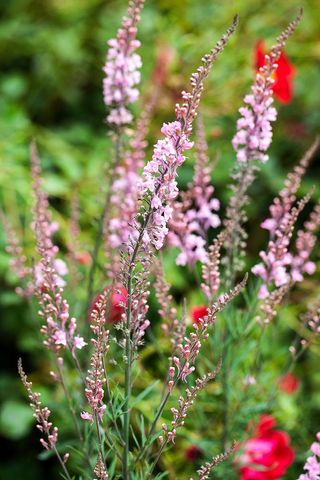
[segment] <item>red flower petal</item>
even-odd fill
[[[244,445],[244,450],[237,461],[243,466],[240,468],[241,480],[277,480],[284,475],[287,469],[292,463],[294,459],[294,451],[290,445],[290,439],[286,432],[279,430],[274,430],[275,424],[275,419],[270,415],[261,415],[258,426],[256,430],[256,436],[248,440]]]
[[[277,381],[278,386],[281,391],[287,394],[292,394],[296,392],[299,386],[300,382],[298,378],[294,375],[290,373],[287,374],[287,375],[280,377]]]
[[[114,288],[111,297],[111,303],[109,312],[106,320],[110,323],[116,323],[120,321],[122,314],[125,310],[124,305],[127,305],[127,299],[128,295],[127,291],[124,287],[120,285],[120,286]],[[91,315],[93,310],[97,310],[99,313],[99,308],[98,304],[101,298],[102,293],[98,293],[92,303],[89,310],[88,315],[88,319],[90,322]]]
[[[198,325],[199,325],[199,320],[205,317],[208,313],[208,311],[207,306],[203,305],[199,305],[191,309],[191,315],[193,322],[194,323]]]

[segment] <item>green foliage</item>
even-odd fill
[[[97,223],[102,207],[104,188],[103,179],[111,160],[109,154],[112,139],[107,135],[101,89],[107,38],[114,36],[126,3],[121,0],[12,0],[1,5],[0,36],[0,61],[2,65],[0,84],[0,205],[13,221],[30,261],[34,253],[33,233],[29,227],[32,204],[29,156],[29,145],[32,138],[37,140],[44,168],[45,188],[49,194],[54,217],[61,225],[58,240],[62,251],[66,251],[70,228],[70,202],[75,193],[79,196],[80,210],[81,244],[84,251],[91,251]],[[139,35],[142,45],[144,87],[152,89],[147,80],[156,60],[156,45],[169,45],[173,57],[151,128],[150,145],[157,139],[162,121],[172,119],[172,108],[193,67],[225,28],[236,11],[240,13],[240,27],[209,80],[202,110],[206,124],[211,158],[218,158],[213,181],[224,208],[230,191],[226,188],[234,156],[230,142],[234,132],[237,112],[253,78],[252,62],[254,45],[258,38],[265,38],[268,47],[301,4],[298,0],[270,2],[247,0],[232,2],[209,2],[205,0],[147,0]],[[289,306],[282,310],[276,322],[266,334],[257,332],[251,281],[242,299],[220,316],[214,334],[206,346],[198,374],[214,368],[221,353],[221,338],[228,331],[228,352],[225,357],[230,383],[230,423],[229,440],[243,438],[247,423],[266,411],[273,411],[280,426],[290,434],[297,452],[304,452],[312,440],[320,403],[319,345],[314,345],[296,366],[296,374],[304,380],[297,393],[290,397],[282,393],[270,397],[270,384],[276,389],[276,380],[286,367],[289,347],[298,328],[298,316],[320,292],[318,274],[314,280],[307,280],[292,295]],[[35,384],[55,412],[57,422],[65,427],[68,450],[77,452],[75,463],[80,466],[82,452],[71,441],[73,428],[65,413],[66,407],[61,389],[56,391],[46,375],[52,364],[41,348],[38,332],[40,324],[35,309],[13,292],[18,280],[9,271],[9,256],[4,252],[5,236],[0,232],[0,256],[1,350],[5,372],[0,376],[0,433],[8,443],[10,454],[1,469],[6,478],[59,478],[52,460],[41,470],[35,457],[41,449],[34,439],[31,413],[17,386],[16,359],[23,353]],[[265,216],[271,199],[281,187],[286,173],[294,164],[319,129],[320,113],[319,78],[320,50],[318,0],[304,0],[304,19],[293,40],[288,43],[287,52],[296,69],[294,100],[287,106],[279,105],[279,117],[269,162],[264,166],[251,194],[255,200],[250,207],[248,268],[256,261],[259,250],[265,245],[266,237],[258,225]],[[221,450],[223,402],[222,381],[219,376],[199,398],[199,408],[192,411],[175,447],[166,452],[155,478],[187,478],[203,462]],[[137,451],[146,441],[146,423],[151,421],[162,391],[157,379],[164,379],[170,348],[160,331],[156,300],[151,296],[152,335],[158,339],[156,345],[150,333],[139,361],[146,371],[143,377],[136,374],[133,431]],[[176,251],[165,252],[163,260],[165,271],[180,313],[182,300],[186,298],[188,308],[206,302],[199,289],[197,274],[175,265]],[[79,267],[79,287],[75,296],[72,285],[67,293],[83,331],[88,330],[85,308],[88,267]],[[260,383],[257,389],[244,386],[243,379],[254,368],[256,355],[261,359]],[[122,379],[115,377],[112,384],[115,416],[119,420],[124,400],[116,387]],[[216,478],[231,480],[237,478],[229,460],[217,469]],[[179,185],[184,189],[192,176],[192,154],[179,175]],[[191,444],[197,444],[205,454],[192,464],[186,460],[185,450]],[[319,177],[319,165],[314,163],[304,181],[301,196]],[[305,458],[299,453],[298,462],[286,478],[295,479]],[[109,478],[116,478],[116,459],[110,455]],[[100,292],[106,282],[102,275],[94,287]],[[69,381],[76,387],[76,372],[71,371]],[[119,360],[119,354],[113,346],[110,357]],[[170,409],[163,413],[168,422],[171,418]]]

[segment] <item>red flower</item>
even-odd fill
[[[275,96],[280,102],[284,103],[288,103],[292,100],[293,96],[293,77],[295,70],[293,66],[289,61],[287,57],[282,51],[278,60],[278,66],[275,72],[274,77],[273,91]],[[256,45],[255,52],[255,64],[256,70],[258,70],[265,65],[265,55],[266,53],[263,40],[259,40]]]
[[[294,457],[294,452],[290,445],[290,439],[284,431],[278,430],[274,430],[276,423],[274,418],[269,415],[262,415],[253,438],[249,439],[244,445],[244,451],[238,460],[241,464],[240,473],[241,475],[240,480],[276,480],[283,476],[289,466],[293,463]]]
[[[296,392],[299,386],[300,382],[298,378],[294,375],[290,373],[289,373],[277,379],[277,383],[280,390],[285,393],[290,395]]]
[[[201,458],[203,454],[202,450],[197,446],[195,445],[191,445],[186,449],[185,454],[185,456],[188,461],[193,462],[194,462]]]
[[[118,323],[121,319],[122,313],[124,313],[125,309],[123,305],[127,305],[127,299],[128,295],[127,290],[121,285],[114,288],[111,297],[111,304],[109,314],[108,312],[107,322],[112,323]],[[95,298],[90,307],[88,317],[90,321],[92,311],[95,309],[99,312],[99,308],[97,304],[101,298],[101,292]]]
[[[193,323],[199,325],[199,319],[204,318],[208,313],[208,311],[207,306],[203,305],[199,305],[191,309],[191,315]]]
[[[80,264],[83,265],[90,265],[91,261],[91,256],[88,252],[84,251],[80,251],[75,254],[76,261]]]

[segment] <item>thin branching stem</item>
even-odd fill
[[[60,464],[67,479],[68,480],[72,480],[69,473],[64,461],[63,460],[60,455],[55,445],[53,448],[53,450],[54,452],[57,457]]]

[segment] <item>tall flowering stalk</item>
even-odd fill
[[[120,162],[122,151],[122,140],[125,125],[131,122],[133,117],[127,107],[138,99],[139,93],[137,86],[140,81],[140,77],[141,57],[134,51],[140,46],[140,42],[136,39],[137,31],[137,26],[140,19],[140,13],[144,4],[144,0],[130,0],[126,16],[123,17],[121,26],[117,34],[117,38],[109,40],[109,49],[107,55],[107,59],[104,69],[106,75],[103,81],[103,87],[104,103],[109,109],[109,113],[107,117],[107,122],[114,127],[114,134],[112,137],[114,144],[114,154],[110,165],[108,165],[109,181],[109,187],[107,191],[102,212],[99,219],[97,233],[92,254],[92,264],[89,273],[88,281],[87,310],[89,310],[93,295],[94,287],[94,279],[98,264],[98,256],[103,237],[104,231],[108,230],[106,225],[110,208],[112,194],[111,187],[117,177],[116,170]]]
[[[254,274],[260,276],[263,281],[259,293],[259,297],[266,300],[261,308],[265,315],[264,323],[269,323],[275,314],[274,306],[280,302],[290,286],[291,279],[290,275],[287,271],[287,267],[291,262],[291,256],[289,252],[289,247],[295,224],[300,213],[308,202],[312,194],[312,191],[298,202],[297,206],[293,207],[289,212],[284,215],[279,227],[276,231],[274,240],[269,241],[267,252],[260,252],[260,256],[263,262],[255,266],[252,270]]]
[[[203,291],[207,298],[212,300],[219,289],[221,281],[220,277],[221,249],[226,239],[228,233],[226,230],[222,230],[214,240],[212,245],[209,246],[208,251],[208,255],[206,260],[202,266],[202,280],[201,287]]]
[[[144,216],[142,239],[145,245],[151,244],[156,250],[160,249],[168,232],[167,225],[172,216],[173,209],[170,204],[176,198],[178,193],[176,177],[178,168],[185,162],[184,152],[193,146],[190,137],[192,130],[192,125],[196,115],[204,85],[204,81],[208,75],[213,64],[221,52],[234,31],[237,24],[236,16],[233,24],[211,52],[202,58],[202,64],[191,77],[191,92],[182,91],[182,97],[185,102],[181,105],[177,104],[175,110],[176,120],[168,124],[164,124],[161,130],[165,138],[156,143],[151,161],[149,161],[144,169],[141,190],[142,197],[147,200],[148,208]]]
[[[290,220],[295,221],[290,214],[294,211],[293,206],[296,200],[296,194],[300,186],[302,177],[305,173],[320,144],[318,137],[291,173],[290,172],[285,182],[284,187],[275,199],[269,209],[271,216],[264,221],[261,226],[270,232],[270,238],[268,252],[260,252],[260,257],[264,262],[254,266],[252,270],[254,274],[260,276],[264,283],[260,286],[259,298],[266,298],[269,293],[268,288],[273,280],[276,288],[291,282],[300,282],[303,278],[304,273],[312,274],[315,269],[314,263],[310,261],[310,254],[316,242],[316,238],[315,234],[320,225],[320,209],[318,204],[310,216],[310,221],[305,222],[304,229],[298,231],[295,245],[296,253],[290,253],[288,249],[293,230],[294,224]],[[282,234],[287,226],[289,237]]]
[[[246,218],[245,207],[248,202],[247,192],[254,179],[258,163],[265,163],[268,159],[267,151],[271,143],[272,137],[272,130],[271,123],[276,120],[277,110],[272,106],[273,100],[273,77],[277,67],[277,63],[288,37],[292,35],[301,19],[302,11],[298,16],[277,39],[276,43],[271,49],[269,54],[265,56],[265,64],[258,70],[251,94],[245,96],[244,101],[246,106],[239,109],[241,116],[237,123],[237,131],[232,142],[237,158],[237,163],[233,173],[234,183],[232,187],[233,192],[227,210],[224,224],[229,233],[226,244],[228,250],[227,263],[227,276],[232,284],[235,271],[242,269],[242,263],[239,259],[246,242],[246,234],[243,228]]]
[[[75,317],[70,318],[69,307],[67,300],[63,298],[63,284],[57,268],[57,261],[55,258],[58,248],[53,244],[52,235],[55,230],[50,216],[48,200],[46,195],[42,188],[41,173],[40,166],[36,150],[35,144],[32,144],[31,149],[32,174],[33,178],[33,187],[36,200],[34,210],[34,229],[36,237],[37,249],[40,256],[40,261],[34,269],[34,273],[36,288],[36,294],[38,298],[40,306],[40,315],[46,323],[41,327],[41,331],[45,338],[44,345],[49,349],[57,353],[63,348],[69,349],[76,360],[75,349],[82,349],[86,344],[84,340],[81,336],[76,334],[77,326]]]
[[[197,396],[206,386],[210,381],[215,379],[221,368],[221,362],[214,371],[202,376],[203,377],[197,379],[195,385],[186,389],[186,396],[184,397],[180,394],[178,401],[178,408],[171,407],[172,418],[171,425],[169,429],[166,423],[162,423],[162,435],[159,437],[160,447],[152,466],[151,467],[148,478],[150,478],[153,471],[164,449],[168,443],[175,443],[175,439],[178,428],[183,427],[186,419],[188,410],[192,407]]]
[[[147,204],[142,213],[142,219],[138,217],[135,231],[129,240],[128,255],[126,262],[126,284],[128,295],[128,301],[125,328],[125,354],[126,362],[125,379],[124,436],[125,445],[123,460],[123,474],[124,480],[128,480],[129,440],[129,428],[130,422],[129,399],[131,394],[132,324],[131,308],[134,285],[133,281],[137,265],[137,257],[142,254],[148,259],[152,248],[160,249],[168,232],[167,224],[172,214],[172,207],[167,204],[174,199],[178,192],[176,180],[177,169],[185,160],[183,152],[191,148],[192,144],[190,140],[193,121],[196,115],[204,85],[204,81],[208,75],[212,65],[226,44],[237,25],[237,16],[231,27],[211,52],[203,57],[202,64],[191,77],[191,92],[182,92],[184,103],[176,106],[176,121],[164,125],[161,130],[165,138],[156,143],[151,161],[148,162],[143,171],[141,190],[142,200]]]
[[[140,191],[140,172],[144,164],[145,152],[147,145],[146,137],[149,131],[150,121],[156,102],[158,95],[157,91],[146,104],[137,120],[135,129],[129,142],[129,147],[124,153],[124,158],[115,169],[115,178],[111,186],[111,196],[110,198],[112,207],[106,213],[104,224],[104,235],[105,253],[107,260],[107,270],[110,277],[116,278],[119,273],[121,264],[119,256],[119,252],[125,247],[134,228],[134,220],[138,212]]]
[[[127,107],[136,101],[139,95],[139,91],[136,87],[140,82],[140,76],[141,58],[135,51],[140,46],[140,42],[136,39],[137,31],[137,25],[140,19],[140,13],[144,4],[144,0],[130,0],[127,15],[123,19],[121,27],[118,31],[117,38],[108,41],[109,49],[107,55],[107,60],[104,68],[105,76],[103,83],[104,104],[111,109],[107,117],[108,122],[118,127],[130,123],[132,119],[132,115]]]
[[[60,464],[67,479],[72,480],[65,465],[68,459],[69,455],[68,453],[64,455],[63,460],[61,457],[56,446],[58,439],[58,428],[52,424],[49,419],[51,413],[48,407],[42,407],[42,404],[40,400],[40,393],[33,392],[32,387],[32,382],[29,382],[27,376],[24,372],[21,359],[18,360],[18,371],[22,382],[27,391],[30,402],[30,405],[34,412],[34,417],[37,423],[37,428],[43,436],[40,440],[41,445],[47,450],[53,450],[58,459]]]
[[[188,265],[192,267],[198,261],[203,263],[207,260],[206,241],[207,231],[211,228],[217,228],[220,224],[220,220],[216,212],[219,210],[220,206],[219,200],[212,197],[215,188],[211,184],[211,175],[212,167],[207,153],[208,147],[205,138],[205,133],[202,119],[199,117],[197,123],[196,159],[194,176],[192,182],[188,187],[188,191],[180,193],[180,198],[173,203],[173,215],[170,221],[170,230],[168,238],[170,244],[178,247],[181,251],[177,258],[176,263],[179,265]]]
[[[98,300],[92,309],[90,321],[90,326],[95,336],[91,340],[94,349],[90,362],[90,367],[87,374],[85,392],[87,399],[93,413],[84,411],[81,414],[82,419],[87,420],[94,421],[96,425],[97,434],[99,449],[97,463],[94,471],[100,480],[108,478],[104,463],[104,459],[100,429],[106,408],[104,401],[104,389],[107,382],[104,362],[105,356],[109,349],[109,330],[105,329],[107,313],[107,308],[110,301],[110,293],[107,290],[100,295]],[[97,472],[100,472],[100,477]]]
[[[293,171],[288,174],[284,184],[284,188],[280,191],[279,196],[274,199],[272,205],[269,207],[270,217],[262,222],[261,227],[269,231],[271,239],[274,237],[275,233],[284,217],[285,214],[289,212],[296,199],[296,194],[298,191],[301,184],[301,181],[306,172],[320,145],[320,137],[317,137],[313,144],[310,147],[303,156],[300,161],[295,167]]]
[[[251,94],[246,97],[233,144],[237,157],[234,192],[230,202],[224,227],[208,248],[207,231],[219,225],[218,204],[210,181],[212,165],[208,156],[203,125],[200,120],[197,130],[195,173],[188,191],[179,194],[177,183],[178,172],[193,144],[191,135],[206,77],[236,27],[237,19],[211,52],[203,57],[201,66],[191,77],[191,92],[182,92],[182,105],[176,105],[174,121],[163,125],[161,139],[156,143],[151,160],[143,168],[150,117],[156,102],[158,90],[139,117],[128,140],[125,127],[132,119],[129,106],[137,99],[141,60],[136,53],[139,43],[136,39],[138,22],[144,0],[131,0],[117,38],[110,41],[104,80],[104,96],[114,140],[115,153],[110,171],[110,181],[89,274],[88,300],[91,306],[87,320],[93,333],[92,348],[88,361],[87,374],[83,376],[76,354],[86,343],[76,332],[76,321],[70,314],[64,291],[66,266],[61,259],[53,238],[57,226],[52,220],[47,196],[42,188],[41,172],[35,146],[32,146],[32,168],[35,202],[33,227],[40,259],[29,272],[19,243],[7,223],[10,253],[15,257],[12,265],[22,280],[33,273],[35,291],[39,299],[45,346],[53,352],[59,372],[50,372],[52,378],[61,384],[77,427],[77,419],[82,418],[83,433],[78,427],[79,440],[84,452],[89,441],[94,460],[87,456],[89,471],[80,473],[96,480],[106,480],[110,477],[151,479],[163,452],[174,444],[197,397],[219,373],[223,362],[220,399],[223,452],[204,464],[197,471],[199,480],[208,480],[214,467],[230,455],[237,446],[226,449],[231,423],[231,358],[237,367],[243,356],[246,366],[249,358],[239,349],[234,356],[229,353],[230,346],[240,346],[254,324],[250,319],[255,298],[248,291],[245,300],[250,309],[225,310],[246,284],[247,276],[238,284],[234,282],[237,266],[233,260],[245,238],[243,227],[247,194],[258,164],[267,160],[267,152],[272,136],[271,123],[277,118],[272,103],[273,78],[285,41],[295,28],[300,18],[296,19],[279,38],[258,74]],[[318,203],[297,235],[294,251],[288,249],[296,220],[311,194],[296,204],[296,193],[316,146],[314,145],[289,177],[265,226],[270,232],[270,242],[256,273],[263,275],[266,297],[260,307],[265,324],[275,315],[275,308],[293,283],[316,268],[310,257],[320,224],[320,207]],[[151,384],[132,401],[133,366],[142,367],[144,358],[138,365],[138,350],[150,325],[148,300],[151,274],[155,277],[155,289],[162,330],[170,342],[162,393],[149,426],[145,428],[143,409],[140,421],[131,422],[131,410],[154,388]],[[193,325],[186,325],[188,301],[184,300],[180,319],[160,262],[155,261],[155,252],[163,247],[171,228],[170,238],[181,250],[178,263],[193,266],[198,260],[202,261],[202,282],[200,286],[208,303],[192,313]],[[30,399],[43,447],[55,453],[67,479],[72,480],[65,465],[69,454],[61,458],[57,448],[58,429],[52,425],[48,408],[42,406],[19,361],[19,373]],[[71,353],[84,383],[87,406],[81,413],[76,411],[64,377],[62,352],[65,348]],[[319,303],[315,303],[302,319],[305,329],[300,348],[290,350],[295,361],[320,332]],[[99,286],[100,292],[92,303],[94,277],[102,234],[109,263],[106,269],[112,280],[111,287]],[[215,369],[209,357],[200,365],[200,356],[222,310],[227,313],[216,339],[222,354]],[[114,325],[115,357],[110,359],[110,365],[117,366],[122,355],[123,364],[113,378],[114,390],[110,390],[112,372],[106,370],[106,358],[110,344],[106,323]],[[74,203],[69,251],[75,261],[78,247],[77,207]],[[226,244],[228,256],[226,293],[219,295],[222,281],[220,274],[221,251]],[[318,478],[317,462],[307,461],[305,480]],[[163,77],[165,69],[160,61],[154,79]],[[169,421],[163,413],[170,401]],[[311,448],[317,460],[319,445]],[[209,372],[196,372],[209,364]],[[138,451],[134,459],[132,453],[135,443]],[[241,387],[248,392],[249,376],[246,385]],[[251,375],[251,384],[259,384]]]

